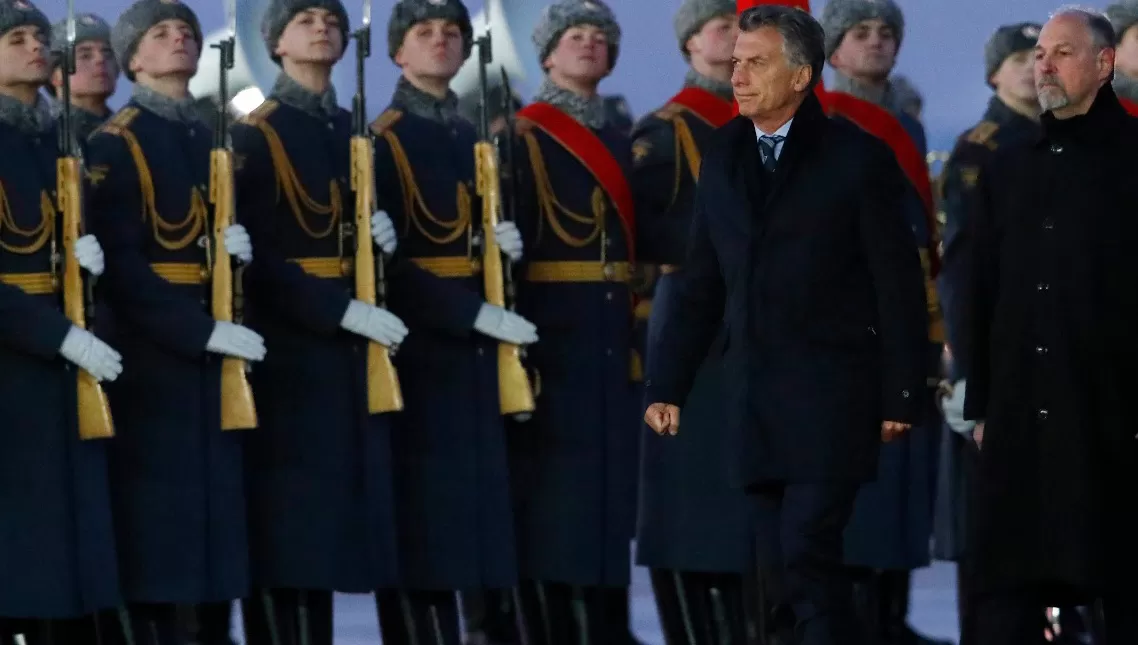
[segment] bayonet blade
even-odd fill
[[[225,0],[226,18],[227,29],[229,38],[235,39],[236,35],[237,14],[236,7],[237,0]]]
[[[371,20],[371,16],[372,4],[370,0],[363,0],[362,15],[362,27],[366,29],[370,26]]]
[[[77,36],[76,33],[76,24],[74,6],[74,0],[68,0],[67,5],[66,34],[66,40],[69,45],[75,44]]]

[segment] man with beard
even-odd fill
[[[914,393],[926,408],[926,423],[883,448],[877,480],[862,489],[846,533],[845,562],[861,571],[858,587],[859,608],[871,638],[887,645],[934,642],[915,633],[907,624],[911,571],[930,564],[929,542],[932,530],[936,459],[940,430],[931,387]],[[880,113],[880,120],[890,120],[904,141],[888,140],[912,184],[905,188],[906,215],[924,254],[927,274],[933,272],[935,247],[924,243],[935,235],[924,155],[926,148],[923,126],[904,109],[904,93],[896,90],[889,78],[904,36],[904,17],[893,0],[832,0],[826,4],[821,21],[826,31],[826,55],[835,72],[828,107],[837,117],[849,119],[865,127],[852,112],[842,109],[849,97]],[[930,343],[928,349],[928,377],[936,385],[942,332],[939,325],[935,286],[926,275],[927,298],[930,309]],[[916,169],[899,152],[899,145],[914,152]]]
[[[243,457],[244,432],[221,431],[221,364],[224,356],[259,362],[265,353],[262,337],[240,324],[216,321],[209,311],[210,284],[207,279],[212,216],[209,204],[211,131],[198,120],[187,85],[197,69],[203,38],[196,15],[184,4],[167,0],[138,0],[121,15],[111,35],[114,49],[128,79],[136,83],[130,102],[90,138],[88,157],[92,186],[91,218],[107,249],[107,267],[100,296],[107,304],[103,328],[132,367],[109,391],[118,434],[111,447],[111,477],[123,592],[134,635],[144,635],[161,645],[185,641],[184,626],[178,618],[178,606],[229,602],[249,592]],[[253,258],[249,236],[239,224],[223,231],[228,254],[248,264]]]
[[[1135,584],[1138,568],[1134,525],[1123,520],[1138,504],[1138,434],[1131,400],[1136,389],[1133,321],[1138,314],[1132,242],[1138,235],[1132,207],[1138,200],[1133,151],[1138,144],[1138,125],[1119,103],[1110,82],[1115,71],[1115,33],[1106,17],[1090,10],[1068,9],[1056,13],[1042,29],[1034,55],[1043,134],[1027,145],[1002,149],[979,177],[972,216],[975,222],[971,354],[964,417],[977,422],[974,437],[981,448],[971,559],[975,576],[977,645],[1040,643],[1039,615],[1045,606],[1102,599],[1107,643],[1138,643]]]
[[[0,445],[0,501],[5,529],[0,555],[0,642],[40,645],[95,645],[98,641],[93,614],[120,604],[116,554],[106,463],[107,440],[80,440],[76,378],[80,369],[101,381],[114,381],[122,372],[121,355],[88,331],[72,324],[62,309],[58,283],[62,271],[60,219],[54,203],[58,133],[40,88],[48,81],[50,27],[43,13],[25,0],[0,0],[0,146],[6,152],[0,159],[0,363],[0,405],[3,433]],[[89,276],[100,276],[104,267],[103,251],[93,236],[80,237],[68,262],[77,262]]]
[[[693,634],[701,644],[745,639],[746,621],[754,612],[744,611],[743,574],[753,573],[754,536],[750,524],[750,506],[745,494],[732,485],[724,467],[730,457],[724,406],[721,355],[724,334],[710,352],[684,409],[684,435],[665,439],[642,431],[639,519],[637,529],[637,564],[651,568],[652,585],[666,641],[685,644]],[[690,65],[682,90],[660,109],[641,120],[634,133],[632,185],[636,195],[640,225],[662,230],[657,257],[663,264],[655,292],[649,326],[648,347],[654,346],[668,312],[686,248],[692,209],[702,158],[713,132],[733,117],[731,77],[733,48],[738,31],[734,0],[685,0],[673,20],[680,51]],[[653,367],[653,355],[647,355],[649,373]]]
[[[350,34],[347,11],[339,0],[272,0],[262,19],[261,31],[269,54],[282,69],[266,101],[232,129],[234,153],[241,162],[237,172],[238,214],[258,248],[258,259],[246,272],[249,325],[264,335],[271,352],[251,377],[261,425],[249,438],[246,454],[249,503],[251,571],[255,592],[243,605],[246,639],[252,645],[275,645],[274,630],[288,643],[332,644],[333,638],[333,592],[366,593],[398,586],[398,575],[390,429],[392,414],[369,414],[366,357],[369,342],[392,348],[402,342],[408,330],[401,320],[387,310],[353,299],[351,242],[345,243],[339,226],[356,220],[350,184],[351,114],[339,106],[331,80],[333,68],[343,55]],[[371,214],[372,239],[358,240],[388,255],[395,251],[395,229],[386,213]],[[404,280],[389,274],[392,290]]]
[[[943,172],[943,206],[946,217],[942,271],[938,280],[952,360],[950,367],[951,394],[941,402],[947,424],[954,432],[942,446],[941,464],[955,466],[945,469],[956,475],[951,482],[942,477],[951,487],[939,492],[952,500],[943,519],[938,515],[938,544],[946,550],[945,556],[958,560],[958,604],[963,645],[973,645],[973,617],[966,521],[976,457],[970,433],[975,424],[962,418],[971,355],[970,290],[973,247],[971,214],[981,173],[1000,150],[1027,144],[1040,136],[1039,107],[1033,74],[1034,50],[1041,26],[1030,22],[1001,26],[989,39],[985,48],[985,70],[987,83],[995,92],[981,121],[958,139]]]
[[[1106,14],[1110,21],[1115,32],[1116,66],[1113,87],[1120,102],[1131,115],[1138,115],[1138,29],[1132,28],[1138,25],[1138,0],[1125,0],[1120,3],[1110,5],[1106,10]]]
[[[481,208],[474,190],[476,128],[457,114],[457,97],[447,87],[473,49],[473,35],[468,10],[460,0],[403,0],[395,5],[388,26],[388,54],[402,70],[389,108],[370,125],[375,138],[378,205],[392,214],[401,254],[432,275],[432,289],[446,291],[437,302],[425,307],[420,294],[393,290],[389,302],[392,311],[407,320],[412,331],[396,358],[407,408],[396,418],[393,445],[400,576],[399,588],[377,594],[384,642],[457,643],[459,620],[455,593],[512,589],[517,579],[504,421],[500,412],[497,359],[499,341],[523,346],[537,341],[535,327],[519,315],[484,302],[478,239],[481,235]],[[493,232],[503,252],[513,261],[522,258],[521,236],[512,222],[501,222]]]
[[[530,351],[531,364],[541,377],[541,397],[532,422],[511,427],[510,444],[518,529],[521,610],[529,643],[623,642],[629,639],[627,589],[630,583],[630,545],[635,526],[636,457],[640,426],[636,418],[632,366],[633,299],[629,284],[636,243],[634,200],[627,173],[631,170],[631,140],[609,118],[597,86],[613,70],[620,47],[620,29],[610,8],[598,0],[562,0],[545,8],[531,37],[546,75],[531,104],[519,112],[517,128],[518,212],[527,247],[518,300],[519,311],[538,324],[544,339]]]
[[[81,142],[85,142],[91,134],[111,116],[112,110],[107,104],[108,99],[114,94],[119,70],[110,41],[110,26],[99,16],[88,12],[75,16],[76,37],[75,42],[75,73],[71,75],[70,84],[72,115],[76,137]],[[55,24],[52,29],[52,50],[54,69],[50,80],[57,99],[61,100],[63,58],[67,45],[67,24],[65,20]]]

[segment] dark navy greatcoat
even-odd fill
[[[477,229],[481,214],[473,183],[475,130],[467,121],[445,123],[410,113],[398,100],[372,124],[376,145],[376,176],[379,207],[389,213],[399,233],[399,255],[435,274],[416,277],[417,269],[409,266],[407,279],[393,278],[389,286],[391,310],[407,322],[410,332],[395,358],[407,407],[395,420],[393,443],[399,534],[399,554],[403,585],[410,589],[459,590],[512,587],[516,581],[515,547],[504,426],[498,401],[497,342],[474,331],[472,325],[483,302],[482,279],[472,261],[480,251],[469,247],[471,218]]]
[[[366,339],[341,329],[340,324],[354,293],[354,281],[340,261],[352,262],[354,246],[349,242],[341,255],[340,222],[353,220],[355,209],[349,182],[351,121],[349,113],[320,117],[272,97],[231,130],[237,169],[238,215],[252,237],[255,259],[246,272],[247,323],[265,337],[267,355],[251,374],[261,427],[248,435],[246,453],[252,583],[257,587],[315,589],[360,592],[395,586],[397,579],[390,431],[392,415],[367,414]]]
[[[0,616],[26,618],[70,618],[113,607],[119,603],[117,567],[107,478],[106,451],[110,440],[79,440],[77,424],[77,368],[57,353],[72,324],[63,316],[61,295],[50,289],[52,241],[62,241],[41,207],[41,199],[55,200],[56,135],[54,129],[36,137],[0,123],[0,187],[5,205],[0,226],[0,517],[4,518],[0,535]],[[41,281],[38,289],[29,280]]]
[[[209,158],[212,136],[206,125],[168,120],[132,101],[89,140],[88,160],[94,186],[91,216],[106,255],[106,272],[100,282],[110,311],[102,331],[123,356],[124,374],[108,388],[118,432],[111,449],[111,479],[124,595],[129,602],[186,603],[227,600],[245,596],[249,589],[242,445],[249,431],[220,431],[220,355],[204,351],[215,324],[208,310],[208,284],[194,275],[193,266],[205,267],[206,255],[198,239],[208,233]]]
[[[537,326],[540,341],[528,350],[532,365],[540,374],[541,390],[533,420],[510,427],[511,464],[514,477],[521,574],[526,579],[592,586],[624,586],[630,582],[630,540],[634,533],[639,432],[639,401],[630,378],[629,360],[633,339],[632,295],[627,281],[533,282],[523,277],[519,283],[518,312]],[[538,263],[572,261],[592,263],[629,261],[628,235],[613,203],[587,168],[570,151],[530,122],[520,119],[516,158],[519,175],[518,221],[526,246],[523,275]],[[618,129],[610,126],[594,131],[627,175],[631,168],[631,140]],[[555,200],[573,216],[555,206],[556,226],[541,209],[533,173],[543,166]],[[597,232],[597,225],[574,221],[573,215],[592,220],[601,211],[604,233],[580,246],[571,245]]]
[[[925,386],[912,393],[920,401],[925,421],[889,443],[882,445],[876,479],[861,488],[845,533],[844,558],[849,565],[879,569],[910,570],[929,565],[931,556],[930,547],[936,490],[936,465],[941,432],[940,418],[935,406],[933,390]],[[925,206],[914,187],[906,181],[903,189],[904,211],[915,236],[915,242],[929,239]],[[923,126],[915,119],[904,113],[895,115],[923,155],[927,148]],[[934,376],[941,348],[930,343],[926,351],[927,376]]]
[[[727,572],[743,573],[752,570],[753,548],[749,501],[743,491],[731,483],[726,466],[731,458],[724,393],[726,376],[720,359],[727,337],[720,332],[697,376],[683,411],[683,432],[674,437],[661,437],[644,428],[642,432],[637,538],[637,563],[647,567],[688,571]],[[696,186],[689,162],[694,161],[685,148],[677,154],[677,119],[688,128],[697,147],[705,151],[715,127],[694,112],[672,103],[640,121],[634,133],[634,165],[632,180],[637,200],[639,227],[660,230],[659,245],[652,255],[673,268],[683,262]],[[657,345],[663,322],[671,315],[678,274],[666,269],[657,282],[648,331],[648,347]],[[654,354],[647,354],[648,372],[654,368]]]

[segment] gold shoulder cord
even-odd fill
[[[599,186],[594,188],[591,198],[592,218],[577,214],[567,208],[557,200],[544,161],[538,141],[532,131],[527,131],[523,136],[528,150],[535,183],[539,208],[543,216],[539,221],[537,237],[539,243],[543,232],[542,222],[547,221],[558,238],[567,245],[576,248],[584,248],[602,236],[602,263],[605,250],[603,241],[606,212],[606,203],[604,193]],[[562,214],[571,221],[593,226],[591,233],[584,237],[576,237],[566,231],[559,220],[558,213]]]
[[[284,148],[283,143],[274,128],[265,121],[259,121],[255,124],[263,134],[269,147],[276,177],[278,196],[283,191],[298,224],[307,235],[314,239],[324,239],[334,231],[342,218],[343,208],[339,187],[334,177],[329,183],[329,205],[323,205],[314,200],[305,190]],[[328,217],[326,228],[315,230],[306,222],[305,210],[317,216]]]
[[[465,233],[468,237],[468,252],[471,231],[472,199],[468,188],[462,182],[458,182],[456,192],[457,217],[451,221],[443,221],[433,214],[427,206],[417,185],[411,165],[405,151],[397,135],[389,129],[384,129],[381,134],[390,147],[399,177],[403,201],[403,208],[408,226],[403,230],[406,235],[410,223],[414,223],[417,230],[430,241],[438,245],[448,244],[458,239]],[[440,236],[432,234],[421,219],[420,214],[433,224],[447,232]]]
[[[166,250],[177,251],[185,248],[194,243],[204,228],[208,213],[208,207],[200,190],[195,185],[191,192],[191,203],[188,214],[182,221],[175,223],[168,223],[161,219],[156,209],[154,184],[146,159],[137,138],[129,128],[129,124],[138,113],[131,108],[122,112],[102,129],[108,133],[120,137],[126,144],[132,156],[138,175],[142,201],[142,218],[144,222],[150,217],[155,240]],[[175,239],[164,238],[163,233],[175,235],[177,231],[189,229],[183,236]]]
[[[50,239],[54,248],[56,211],[52,201],[45,191],[41,190],[40,199],[41,221],[35,228],[29,230],[18,227],[15,222],[11,210],[10,204],[2,184],[0,182],[0,249],[12,253],[22,255],[31,255],[41,250]],[[25,245],[17,245],[4,242],[2,233],[6,230],[10,231],[15,237],[32,240]]]

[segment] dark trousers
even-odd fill
[[[1070,597],[1071,593],[1056,593],[1055,587],[1029,587],[1013,591],[975,595],[975,645],[1044,645],[1048,642],[1044,635],[1046,607],[1058,604],[1070,606],[1070,602],[1056,602],[1057,597]],[[1096,625],[1095,645],[1130,645],[1138,642],[1138,593],[1130,592],[1108,593],[1101,600],[1101,625]]]
[[[512,590],[490,590],[474,592],[461,592],[460,597],[463,617],[466,628],[468,643],[485,643],[489,645],[514,645],[521,642],[517,624],[517,614]]]
[[[246,645],[331,645],[333,641],[333,595],[331,591],[319,590],[273,589],[259,591],[251,597],[242,601],[242,613]]]
[[[462,645],[460,632],[457,593],[452,591],[384,590],[376,593],[376,598],[380,629],[383,642],[404,645]]]
[[[850,517],[860,484],[846,482],[801,484],[769,484],[749,487],[747,491],[754,504],[759,563],[766,571],[770,582],[768,590],[772,604],[788,606],[794,612],[794,635],[800,645],[860,645],[859,626],[853,606],[853,588],[848,569],[843,564],[843,531]]]
[[[522,627],[527,645],[609,645],[615,642],[612,625],[621,623],[621,611],[615,611],[613,599],[615,591],[624,588],[585,587],[553,582],[534,581],[523,581],[518,587],[518,605],[522,620]],[[627,613],[623,613],[624,623],[627,624]]]
[[[748,599],[744,590],[744,578],[741,574],[688,572],[652,568],[650,575],[665,642],[676,645],[750,645],[748,634],[757,634],[757,627],[754,612],[748,610]]]
[[[178,605],[167,603],[131,603],[124,610],[104,612],[99,616],[102,645],[188,645],[190,641],[186,623]]]
[[[52,619],[48,620],[0,618],[0,645],[13,645],[18,642],[28,645],[97,645],[100,641],[100,626],[94,616],[73,619]]]

